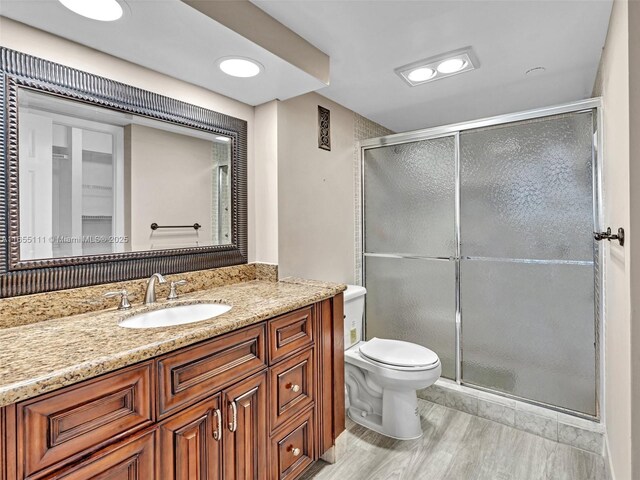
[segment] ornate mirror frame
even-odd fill
[[[155,272],[175,273],[247,263],[248,240],[247,235],[247,125],[246,121],[65,66],[5,48],[0,47],[0,143],[0,297],[8,297],[146,277]],[[20,257],[19,233],[18,128],[18,88],[26,88],[119,111],[152,118],[232,138],[231,157],[231,244],[212,246],[81,256],[22,261]]]

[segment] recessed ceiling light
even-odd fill
[[[457,72],[463,69],[466,65],[466,61],[460,58],[453,58],[444,61],[438,65],[437,70],[441,73],[448,74]]]
[[[80,15],[94,20],[103,21],[115,21],[122,17],[123,13],[123,9],[119,2],[115,0],[59,0],[66,8]]]
[[[413,82],[423,82],[433,77],[436,73],[435,69],[424,67],[419,67],[409,72],[407,76],[408,79]]]
[[[399,67],[395,71],[401,78],[411,86],[415,86],[473,70],[479,67],[479,63],[470,46],[465,48],[453,51],[442,54]]]
[[[254,77],[262,71],[262,66],[257,62],[253,60],[239,57],[227,57],[219,61],[219,68],[225,73],[232,76],[244,78]]]

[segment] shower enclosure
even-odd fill
[[[598,417],[600,304],[600,250],[592,235],[600,227],[598,149],[599,101],[591,100],[574,104],[369,140],[362,144],[363,281],[368,291],[366,306],[366,338],[381,337],[417,342],[437,352],[442,362],[442,375],[457,382],[587,417]]]

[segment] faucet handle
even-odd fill
[[[171,280],[170,287],[170,292],[167,298],[167,300],[173,300],[178,298],[176,287],[179,286],[185,285],[188,283],[187,281],[183,279],[184,280],[172,281]]]
[[[120,303],[117,310],[125,310],[131,308],[131,305],[129,299],[129,294],[127,290],[123,289],[124,290],[108,292],[104,294],[104,297],[111,297],[120,296]]]

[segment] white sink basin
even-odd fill
[[[138,314],[124,320],[119,325],[126,328],[157,328],[182,325],[211,319],[229,311],[232,307],[226,304],[214,303],[202,303],[197,304],[174,306],[170,306],[166,308],[150,311]]]

